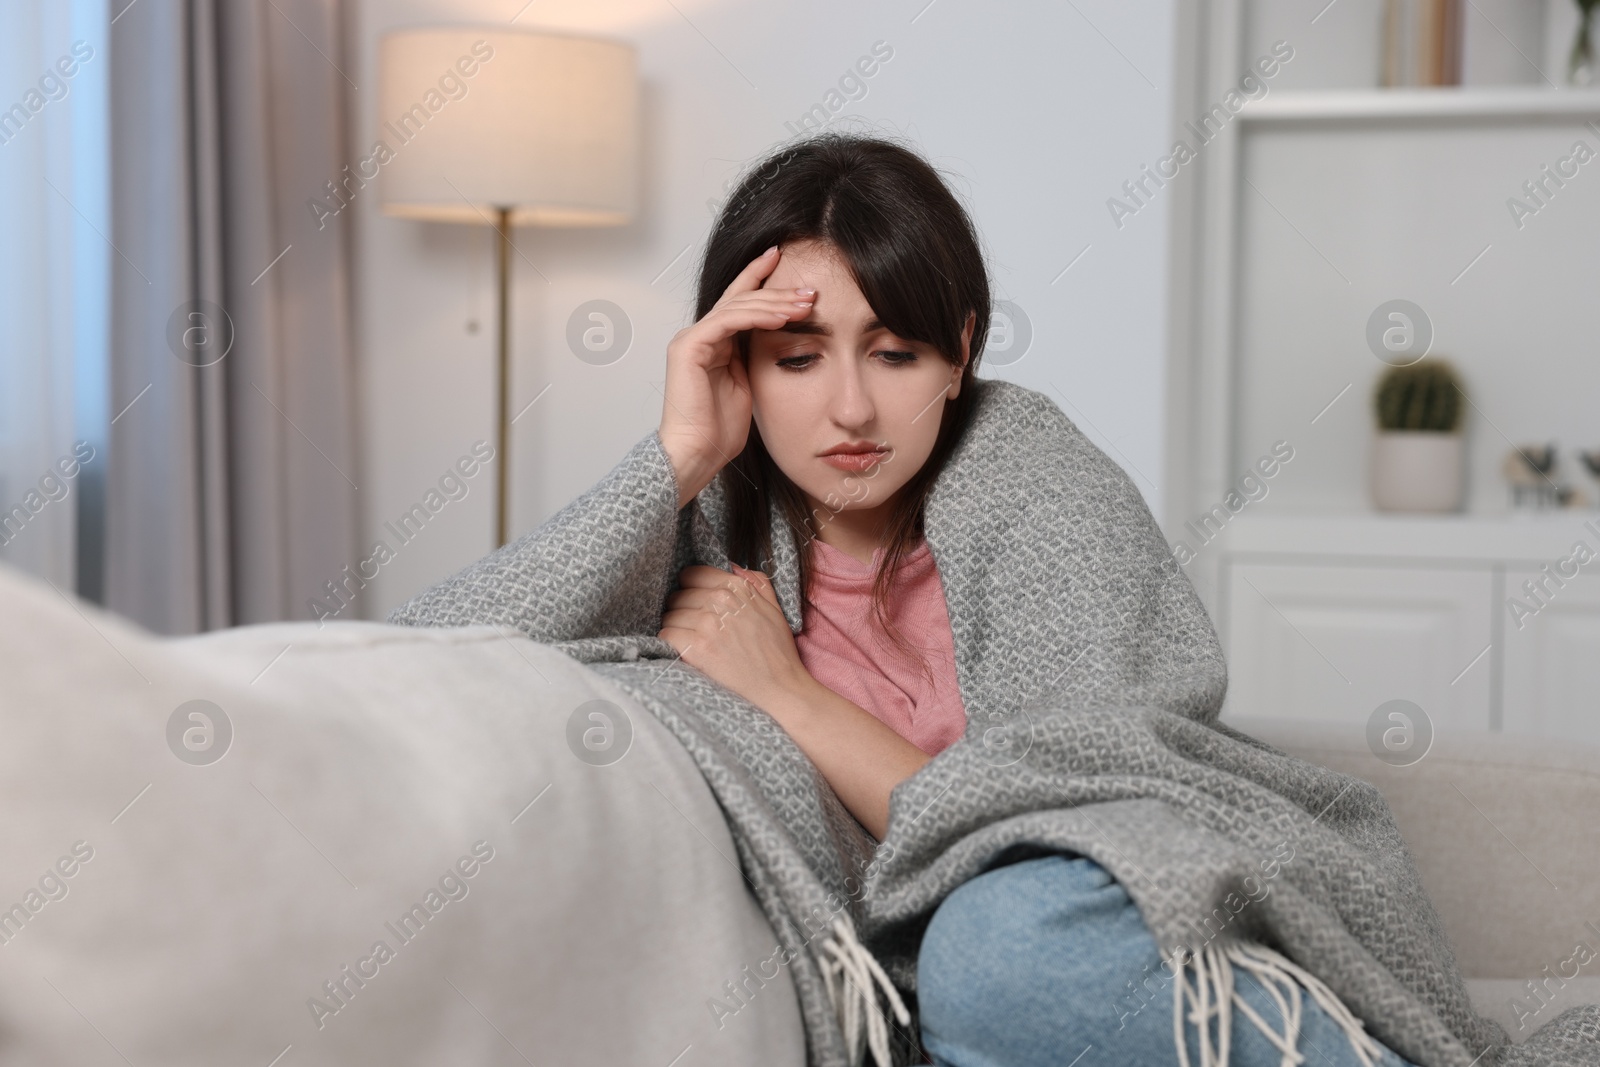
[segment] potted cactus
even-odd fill
[[[1448,361],[1434,356],[1409,365],[1389,367],[1379,378],[1373,395],[1377,429],[1371,454],[1370,488],[1373,501],[1378,510],[1405,512],[1459,512],[1464,501],[1464,444],[1460,430],[1465,398],[1458,375]]]
[[[1598,0],[1576,0],[1580,18],[1573,45],[1569,54],[1568,65],[1568,82],[1574,86],[1585,87],[1593,84],[1595,72],[1595,60],[1592,33],[1593,16]]]

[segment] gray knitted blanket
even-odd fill
[[[389,622],[433,626],[507,624],[570,654],[623,687],[669,727],[694,757],[727,817],[750,887],[771,922],[800,999],[812,1067],[853,1066],[869,1048],[881,1067],[919,1061],[915,1006],[917,945],[934,908],[958,885],[1002,861],[1051,850],[1089,855],[1125,886],[1164,953],[1160,974],[1108,975],[1103,1007],[1113,1021],[1157,998],[1179,1010],[1200,1041],[1202,1063],[1225,1064],[1232,974],[1243,967],[1296,1004],[1309,995],[1340,1020],[1359,1054],[1376,1057],[1369,1033],[1421,1067],[1600,1065],[1600,1007],[1573,1007],[1514,1047],[1501,1027],[1474,1014],[1447,940],[1383,799],[1371,784],[1294,758],[1216,722],[1227,674],[1214,628],[1133,484],[1047,397],[1013,384],[981,380],[973,424],[934,487],[924,527],[947,596],[968,733],[893,791],[887,837],[877,844],[847,811],[808,759],[769,716],[684,663],[655,635],[677,572],[695,562],[726,568],[724,499],[717,481],[680,512],[673,472],[655,433],[640,441],[601,482],[535,530],[402,605]],[[801,629],[796,538],[776,535],[768,573],[793,631]],[[1294,1048],[1294,1010],[1284,1020],[1250,1020]],[[740,1000],[708,1001],[713,1014],[738,1012]]]

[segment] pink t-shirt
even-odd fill
[[[871,608],[871,583],[883,549],[875,551],[872,564],[865,564],[839,549],[815,539],[811,553],[810,604],[803,611],[803,631],[795,638],[800,658],[811,675],[823,685],[866,710],[930,756],[959,740],[966,730],[966,716],[957,681],[953,635],[940,578],[929,546],[923,539],[904,561],[892,584],[886,611],[903,638],[921,653],[921,660],[909,657],[879,628]]]

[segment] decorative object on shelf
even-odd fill
[[[1460,427],[1464,393],[1457,373],[1447,360],[1433,356],[1416,363],[1390,367],[1379,377],[1373,396],[1378,431],[1373,442],[1368,484],[1374,504],[1381,511],[1438,513],[1460,511],[1465,496],[1464,445]]]
[[[1586,451],[1579,451],[1578,456],[1580,464],[1590,479],[1595,483],[1596,493],[1595,501],[1600,504],[1600,449]]]
[[[1594,83],[1595,61],[1592,28],[1592,16],[1600,0],[1575,0],[1580,16],[1568,62],[1568,82],[1575,86],[1587,87]]]
[[[1384,16],[1382,82],[1383,87],[1441,86],[1461,84],[1463,25],[1461,0],[1385,0]]]
[[[1508,453],[1501,469],[1512,490],[1512,504],[1515,509],[1540,510],[1568,506],[1575,502],[1576,494],[1573,488],[1559,484],[1552,476],[1557,468],[1558,450],[1554,444],[1518,446]]]

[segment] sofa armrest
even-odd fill
[[[1563,740],[1477,731],[1441,730],[1423,758],[1409,766],[1395,767],[1374,756],[1361,725],[1229,716],[1227,724],[1295,756],[1367,780],[1379,788],[1387,800],[1451,941],[1464,977],[1526,980],[1571,959],[1580,940],[1600,951],[1600,746]]]

